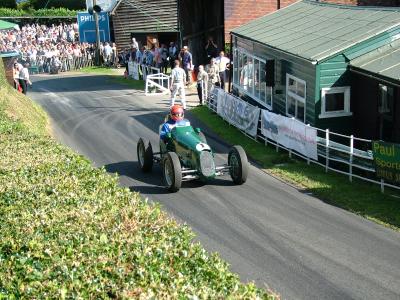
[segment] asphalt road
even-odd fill
[[[147,137],[156,148],[158,141],[158,127],[167,112],[167,97],[148,97],[125,86],[110,83],[103,76],[84,76],[76,77],[64,75],[59,77],[53,76],[35,76],[33,89],[29,91],[30,96],[44,107],[53,120],[54,133],[59,140],[87,157],[98,167],[103,166],[110,172],[119,172],[121,184],[141,193],[152,201],[159,202],[172,215],[191,226],[206,249],[219,252],[223,258],[231,264],[231,269],[239,274],[243,282],[254,281],[261,287],[268,287],[281,294],[282,299],[400,299],[400,234],[307,195],[270,176],[253,166],[250,170],[247,183],[242,186],[234,186],[229,177],[219,178],[204,185],[193,182],[185,183],[180,191],[174,194],[168,193],[162,185],[160,168],[156,166],[151,174],[142,174],[138,169],[136,154],[136,142],[139,137]],[[225,162],[228,147],[208,134],[208,141],[217,153],[217,163]]]

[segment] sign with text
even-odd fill
[[[217,113],[226,120],[240,129],[244,131],[250,135],[254,137],[257,135],[257,130],[260,113],[260,108],[253,106],[246,102],[231,95],[225,93],[222,89],[218,89],[217,108]]]
[[[94,15],[84,12],[79,12],[77,17],[78,21],[79,33],[79,38],[80,42],[95,43],[96,41],[96,33]],[[110,40],[109,15],[105,12],[98,13],[99,24],[100,42],[109,42]]]
[[[377,177],[383,179],[388,182],[396,184],[400,184],[400,144],[389,143],[381,141],[373,141],[372,144],[373,155],[375,164]]]
[[[295,119],[279,115],[266,110],[262,110],[261,124],[262,134],[267,138],[276,142],[279,144],[296,151],[307,157],[318,160],[317,145],[317,130]]]

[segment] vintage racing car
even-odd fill
[[[243,184],[247,179],[249,165],[246,153],[241,146],[233,146],[229,151],[227,164],[220,166],[215,166],[214,153],[208,144],[204,135],[199,128],[194,128],[190,125],[177,125],[168,133],[166,142],[160,139],[160,152],[154,152],[151,143],[141,137],[137,144],[137,155],[140,169],[144,172],[148,172],[152,170],[153,162],[161,163],[164,181],[169,191],[174,192],[179,190],[183,181],[188,181],[198,179],[204,181],[222,175],[229,173],[234,183],[238,185]]]

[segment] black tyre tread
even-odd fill
[[[143,172],[149,172],[152,170],[153,164],[153,153],[152,146],[150,142],[142,138],[140,138],[137,144],[137,153],[139,164],[139,166]],[[144,147],[145,153],[144,158],[144,162],[143,167],[140,163],[139,156],[139,147]]]
[[[230,150],[228,156],[228,164],[230,164],[230,159],[232,155],[236,155],[239,159],[238,159],[240,167],[240,172],[239,176],[235,177],[232,176],[232,173],[230,173],[232,179],[235,184],[240,185],[246,182],[248,174],[248,171],[249,165],[246,153],[242,147],[238,145],[234,145]]]
[[[169,159],[170,160],[171,160],[174,171],[174,178],[173,182],[171,186],[167,186],[167,189],[171,192],[176,192],[181,188],[182,182],[182,173],[181,164],[178,155],[174,152],[169,152],[165,154],[165,156],[163,164],[163,168],[164,168],[165,160]],[[164,177],[164,181],[167,185],[167,183]],[[165,174],[163,171],[163,176],[165,176]]]

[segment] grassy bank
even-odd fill
[[[187,226],[182,226],[162,212],[159,206],[149,204],[138,195],[120,187],[116,176],[110,176],[102,169],[94,169],[87,160],[51,140],[48,135],[46,115],[27,98],[0,84],[0,276],[0,298],[62,299],[69,298],[134,298],[175,299],[188,298],[213,299],[236,298],[240,299],[273,298],[251,284],[241,284],[237,276],[229,271],[228,265],[215,254],[209,254],[197,243],[192,243],[193,233]]]
[[[351,184],[347,177],[333,172],[325,173],[324,169],[319,166],[313,165],[308,165],[303,161],[295,159],[290,159],[287,152],[282,150],[277,154],[275,147],[269,146],[265,147],[264,145],[244,136],[241,132],[232,126],[230,126],[221,118],[204,107],[197,107],[190,111],[199,119],[205,122],[219,136],[231,144],[239,144],[243,146],[249,156],[259,163],[268,172],[282,179],[310,192],[327,203],[343,208],[391,228],[400,231],[400,193],[395,191],[387,190],[386,194],[381,194],[379,186],[370,184],[359,180],[354,180]]]

